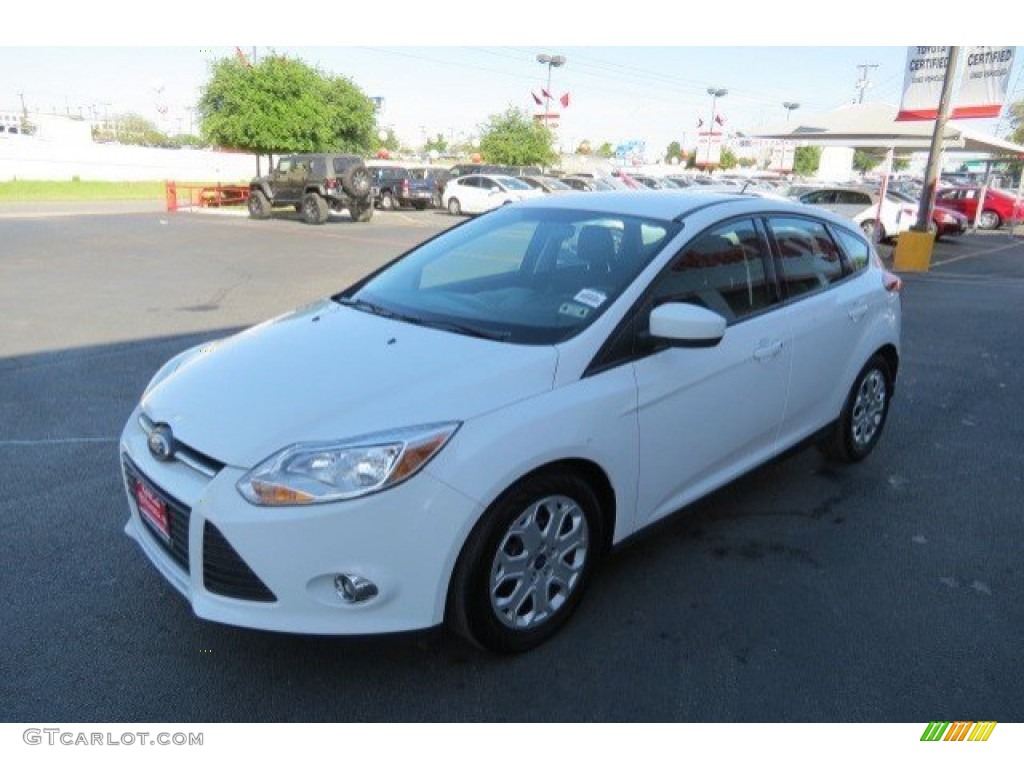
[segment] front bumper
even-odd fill
[[[125,529],[166,579],[189,601],[198,617],[244,627],[313,634],[370,634],[418,629],[442,623],[449,579],[463,541],[482,510],[478,504],[422,471],[405,483],[377,494],[339,503],[301,507],[257,508],[243,499],[234,486],[245,470],[227,466],[211,479],[179,462],[159,462],[150,455],[136,410],[123,431],[120,447],[145,481],[187,508],[186,558],[174,556],[142,518],[122,462],[122,471],[131,514]],[[212,576],[218,566],[210,563],[211,552],[224,552],[224,542],[267,589],[272,599],[244,599],[223,594],[223,586]],[[335,576],[342,573],[359,575],[377,584],[378,596],[361,603],[347,603],[335,589]]]

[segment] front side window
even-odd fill
[[[468,222],[419,247],[377,275],[335,298],[343,304],[419,324],[524,344],[552,344],[567,339],[589,325],[606,310],[681,227],[678,223],[585,211],[503,208]]]
[[[725,224],[697,237],[676,256],[665,273],[660,276],[653,289],[653,302],[655,306],[667,302],[686,302],[700,305],[725,317],[730,323],[763,309],[771,303],[771,295],[766,278],[761,242],[752,220],[742,219]]]
[[[825,289],[832,283],[843,277],[843,267],[839,250],[823,224],[809,219],[780,217],[774,217],[769,220],[769,225],[779,250],[781,278],[786,287],[787,295],[791,297]]]

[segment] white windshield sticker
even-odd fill
[[[596,290],[590,289],[582,289],[574,298],[575,301],[595,309],[599,307],[605,302],[607,298],[606,294]]]

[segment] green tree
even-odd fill
[[[367,152],[372,145],[375,122],[373,104],[348,78],[326,75],[297,59],[271,54],[252,67],[235,58],[224,58],[212,63],[210,80],[202,87],[198,108],[202,138],[209,143],[265,154],[306,151],[338,151]]]
[[[854,154],[853,163],[853,168],[861,173],[865,173],[875,168],[882,162],[882,158],[877,155],[871,153],[863,150],[857,149]]]
[[[673,158],[678,158],[681,156],[682,148],[680,142],[676,141],[672,141],[666,149],[665,160],[669,161]]]
[[[553,135],[547,127],[531,118],[527,113],[511,106],[505,113],[490,116],[487,124],[482,127],[479,145],[479,151],[487,162],[511,165],[549,165],[557,159],[557,154],[552,147]]]
[[[589,155],[593,152],[591,143],[589,139],[585,139],[581,141],[576,150],[576,154],[585,155]]]
[[[736,155],[729,149],[722,147],[720,155],[720,160],[719,165],[721,169],[728,170],[737,166],[738,162]]]
[[[131,145],[157,147],[164,147],[175,146],[174,142],[156,127],[154,123],[136,113],[123,113],[113,117],[109,123],[111,127],[105,128],[92,128],[93,140],[104,142],[115,141],[122,144]]]
[[[605,158],[611,158],[614,154],[614,148],[611,143],[606,141],[600,145],[597,151],[598,155]]]
[[[439,153],[444,153],[448,147],[448,143],[442,133],[438,133],[434,138],[427,141],[424,145],[424,150],[428,152],[432,151],[436,151]]]
[[[1024,144],[1024,101],[1020,101],[1012,104],[1009,109],[1009,125],[1011,130],[1007,138],[1011,141],[1018,144]]]
[[[393,129],[385,129],[386,136],[383,141],[379,138],[379,134],[374,136],[374,150],[385,149],[389,151],[397,151],[400,147],[400,143]]]
[[[905,157],[894,157],[893,162],[893,170],[897,172],[905,171],[909,167],[910,163],[910,159]]]
[[[821,147],[815,146],[796,147],[794,158],[794,173],[801,176],[809,176],[814,174],[818,169],[820,163],[821,153]]]

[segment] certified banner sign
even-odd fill
[[[1015,51],[1014,47],[981,47],[966,47],[961,57],[964,62],[959,88],[954,96],[951,118],[991,118],[999,116],[1007,92]],[[943,82],[949,59],[949,48],[942,46],[912,46],[908,50],[902,104],[896,120],[936,120]]]

